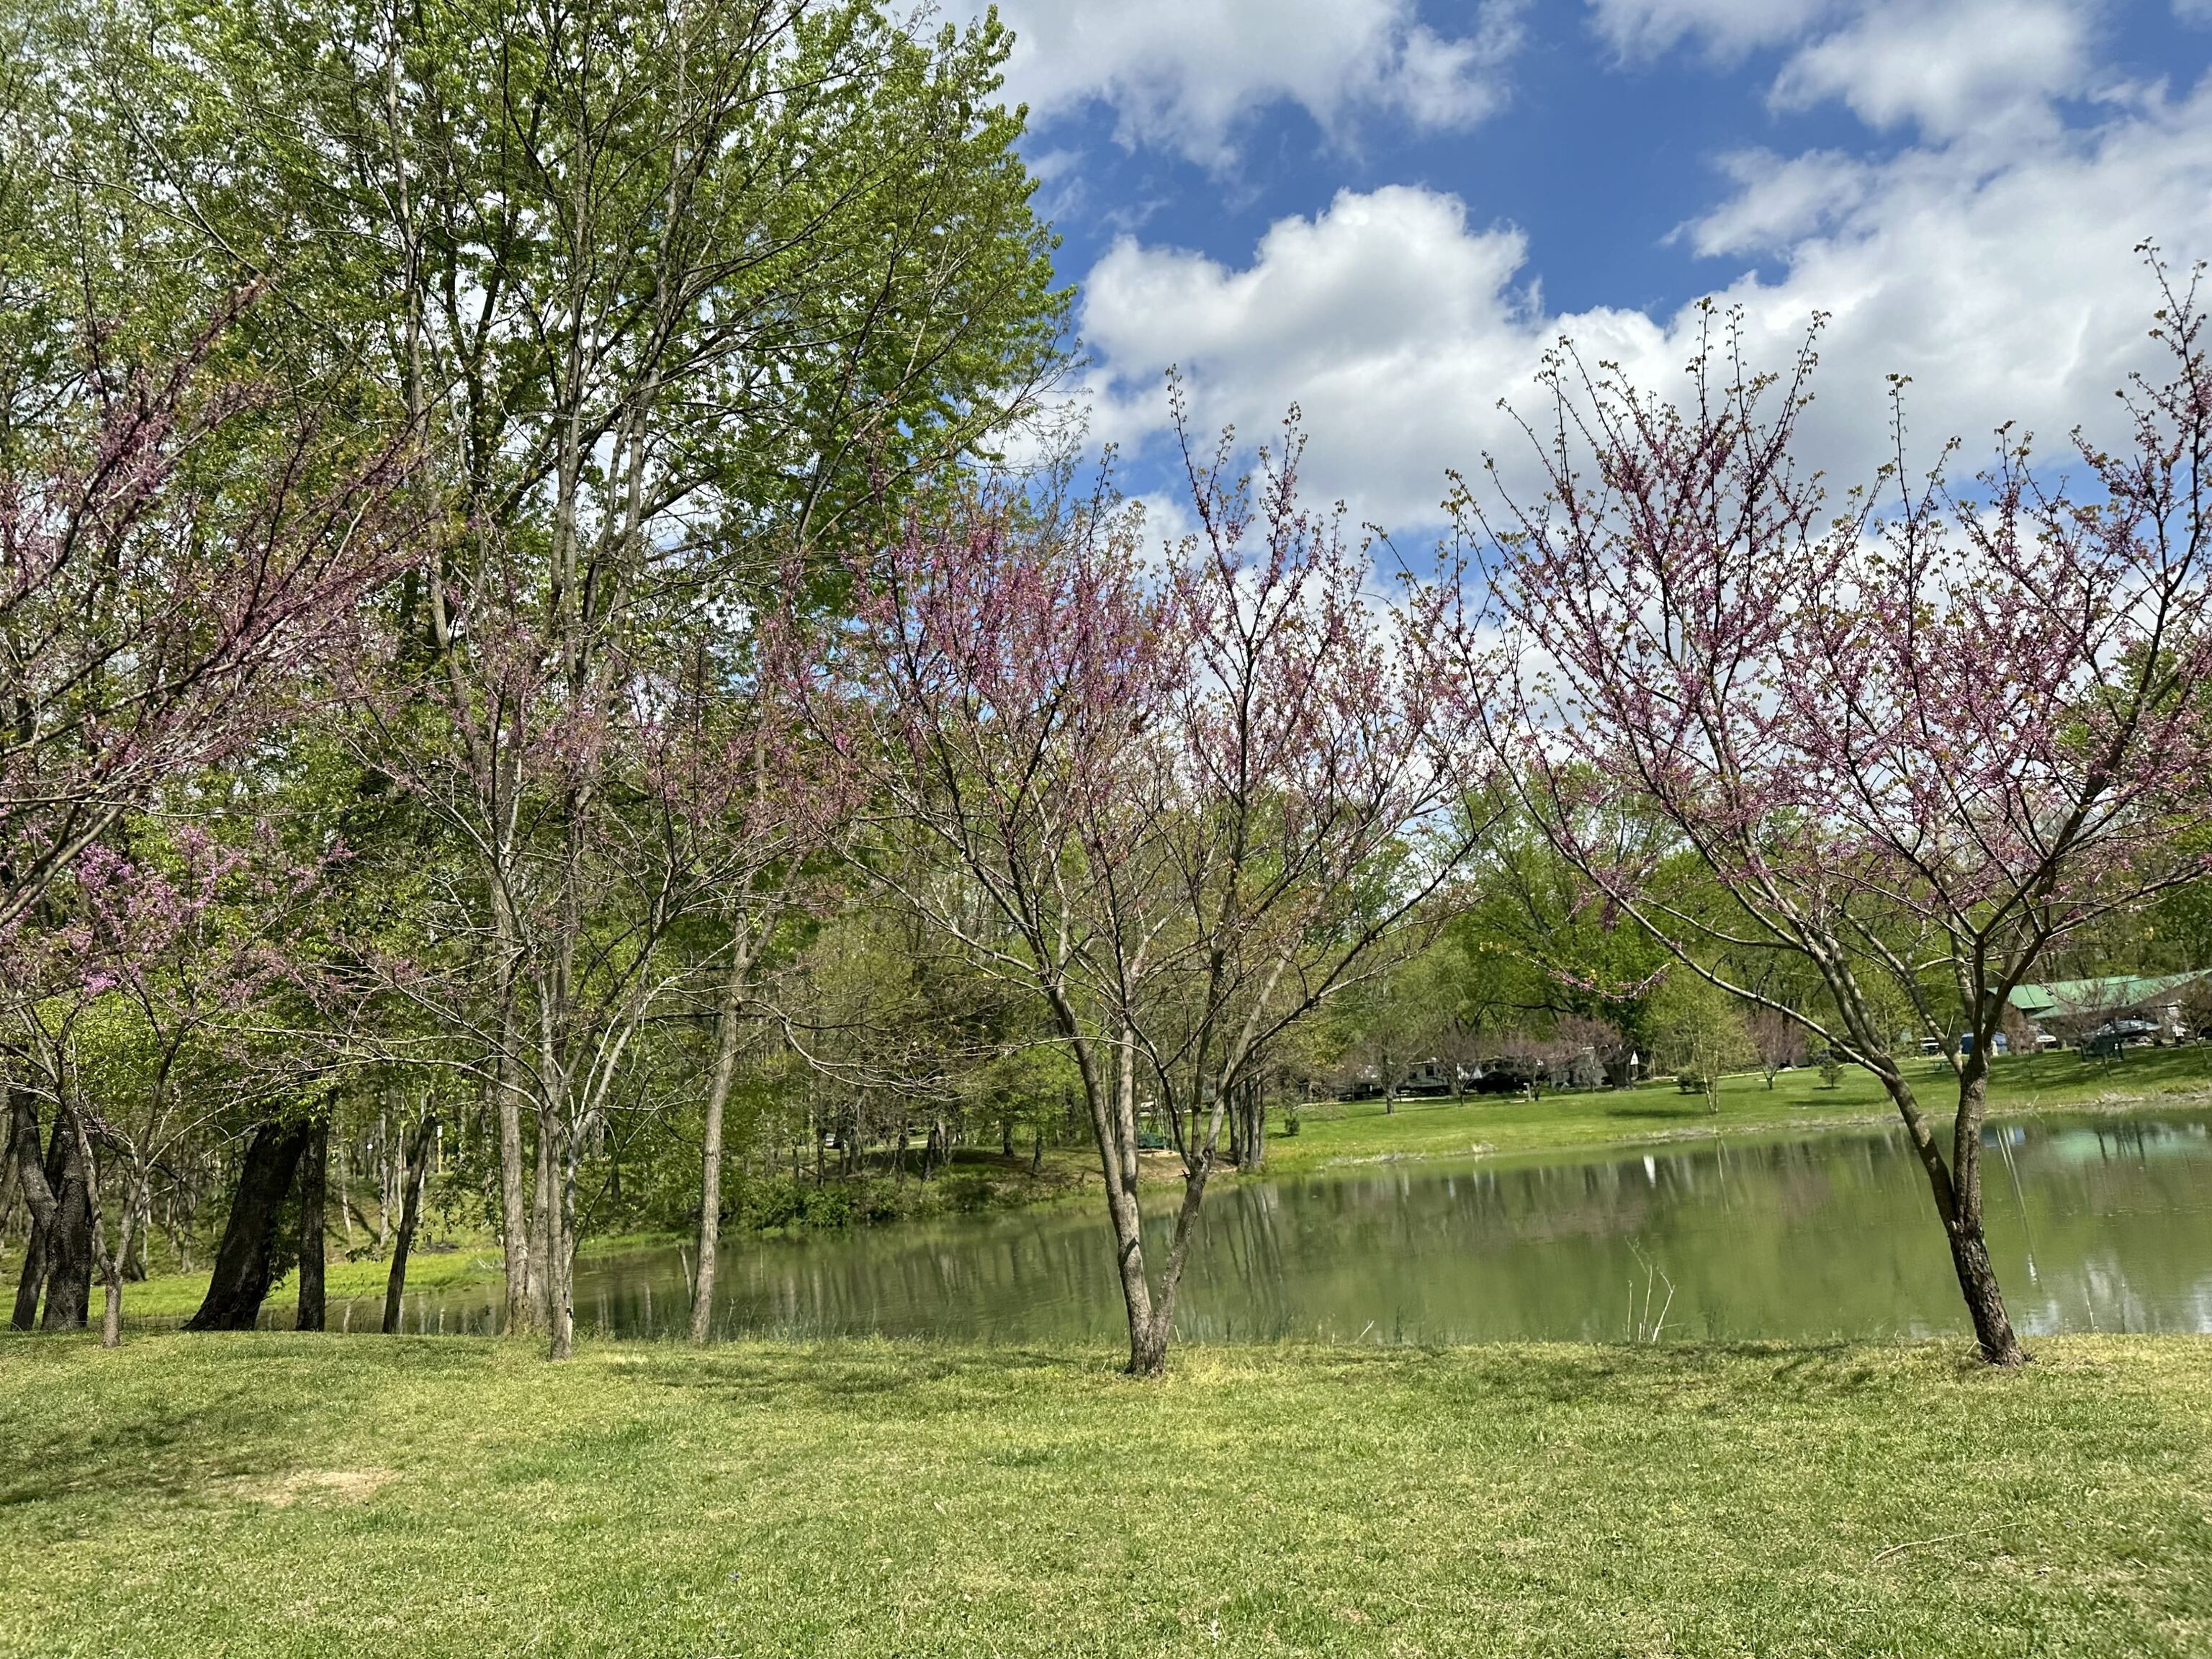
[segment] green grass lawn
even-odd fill
[[[1401,1100],[1389,1115],[1379,1099],[1305,1109],[1298,1135],[1269,1141],[1270,1173],[1302,1173],[1335,1164],[1394,1158],[1540,1155],[1723,1134],[1794,1134],[1828,1127],[1896,1122],[1896,1112],[1869,1073],[1846,1067],[1838,1088],[1824,1088],[1812,1070],[1782,1073],[1771,1089],[1758,1073],[1723,1079],[1715,1115],[1701,1096],[1682,1094],[1670,1079],[1627,1091],[1546,1094],[1540,1100]],[[2111,1063],[2085,1061],[2071,1051],[1998,1060],[1992,1067],[1991,1115],[2136,1107],[2163,1102],[2212,1105],[2212,1043],[2166,1049],[2138,1049]],[[1957,1094],[1947,1067],[1933,1060],[1917,1063],[1922,1103],[1948,1125]]]
[[[1948,1348],[1487,1347],[1450,1351],[1186,1348],[1163,1382],[1130,1382],[1101,1353],[887,1345],[589,1346],[564,1367],[490,1341],[259,1334],[140,1338],[112,1355],[81,1340],[0,1337],[0,1654],[33,1656],[665,1656],[1089,1654],[2179,1656],[2212,1649],[2212,1341],[2188,1338],[2052,1339],[2022,1376],[1984,1372]]]

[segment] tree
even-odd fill
[[[1737,1002],[1701,975],[1671,973],[1654,1000],[1650,1026],[1663,1063],[1673,1067],[1682,1091],[1701,1094],[1710,1112],[1718,1113],[1717,1089],[1721,1077],[1749,1063],[1755,1052]]]
[[[1780,1071],[1804,1065],[1810,1054],[1810,1044],[1802,1024],[1772,1009],[1753,1006],[1746,1023],[1751,1048],[1757,1056],[1769,1091]]]
[[[1650,1049],[1650,1000],[1667,979],[1667,952],[1553,848],[1540,828],[1510,802],[1468,876],[1464,909],[1450,928],[1468,981],[1462,995],[1470,1015],[1502,1028],[1539,1028],[1575,1034],[1577,1047],[1589,1044],[1609,1085],[1623,1088],[1633,1081],[1637,1055]],[[1649,846],[1655,829],[1636,811],[1626,810],[1591,830],[1626,846]]]
[[[325,680],[328,664],[361,635],[363,598],[407,553],[415,526],[405,493],[414,453],[410,438],[350,438],[276,386],[230,377],[215,359],[256,297],[236,294],[181,355],[167,362],[118,362],[100,352],[96,319],[86,356],[55,385],[37,434],[16,433],[0,453],[0,656],[8,713],[0,772],[0,987],[22,1070],[41,1073],[56,1113],[52,1139],[75,1147],[42,1159],[28,1075],[13,1078],[9,1137],[15,1176],[36,1218],[50,1325],[82,1322],[82,1276],[95,1256],[107,1283],[106,1339],[116,1340],[123,1258],[145,1210],[143,1182],[120,1194],[121,1248],[108,1253],[93,1134],[116,1144],[75,1095],[72,1063],[46,1021],[52,1008],[80,1009],[118,981],[98,977],[99,886],[129,816],[214,768],[241,763]],[[39,1274],[26,1272],[17,1311],[39,1295]],[[21,362],[8,365],[11,386],[30,373]]]
[[[751,677],[723,684],[716,696],[703,684],[678,704],[679,718],[670,722],[652,772],[665,799],[680,804],[693,821],[695,884],[721,936],[721,988],[715,1008],[715,1052],[704,1106],[697,1249],[689,1335],[695,1344],[705,1342],[709,1331],[719,1249],[725,1117],[749,1023],[761,1018],[761,967],[781,926],[805,905],[802,887],[814,857],[842,844],[860,807],[848,758],[825,745],[809,744],[802,717],[784,695],[805,672],[794,663],[808,651],[806,635],[772,627],[754,641],[767,659]]]
[[[958,879],[883,858],[877,878],[981,967],[1040,997],[1076,1069],[1098,1151],[1129,1331],[1129,1370],[1156,1372],[1166,1360],[1177,1295],[1227,1113],[1292,1023],[1358,979],[1427,909],[1469,847],[1434,688],[1438,600],[1420,592],[1380,616],[1366,594],[1367,562],[1296,500],[1296,429],[1249,486],[1229,477],[1227,447],[1206,463],[1186,452],[1200,534],[1158,568],[1139,556],[1139,520],[1103,498],[957,496],[854,571],[863,595],[844,662],[845,695],[816,695],[824,728],[862,759],[901,832],[951,856]],[[1164,1257],[1149,1256],[1139,1193],[1139,1115],[1155,1102],[1180,1162],[1182,1192]]]
[[[104,1344],[118,1344],[126,1264],[151,1221],[156,1175],[228,1109],[255,1097],[264,1109],[274,1094],[289,1104],[304,1079],[301,1064],[262,1054],[240,1067],[225,1051],[227,1031],[294,979],[296,936],[314,922],[318,869],[293,863],[266,831],[229,847],[188,820],[167,828],[138,825],[137,858],[127,859],[104,844],[86,849],[73,864],[64,891],[72,921],[52,943],[73,958],[66,986],[17,1010],[40,1086],[78,1140],[89,1195],[93,1259],[105,1286]],[[266,1289],[270,1223],[284,1184],[259,1208],[247,1182],[226,1234],[226,1261],[256,1260],[261,1267],[228,1286],[214,1288],[203,1314],[210,1327],[251,1326]],[[102,1194],[117,1212],[116,1235],[111,1243]],[[308,1129],[295,1121],[279,1133],[298,1138]]]
[[[94,3],[40,45],[74,81],[70,131],[98,216],[169,257],[164,270],[281,272],[290,325],[258,343],[269,356],[392,398],[422,427],[445,518],[392,597],[396,647],[364,673],[363,705],[380,715],[360,758],[409,787],[469,877],[442,886],[436,973],[375,987],[483,1080],[498,1117],[498,1193],[510,1326],[545,1325],[556,1354],[567,1352],[578,1164],[634,1081],[643,1024],[696,968],[726,992],[745,939],[695,950],[700,872],[653,842],[675,815],[653,805],[652,716],[702,633],[726,665],[765,590],[903,482],[988,444],[1059,370],[1067,295],[1051,288],[1048,234],[1032,216],[1017,115],[993,97],[1009,40],[994,19],[924,37],[867,0],[773,0],[642,9],[594,0],[532,7],[483,0],[413,9],[243,0],[213,7]]]
[[[165,362],[117,364],[94,358],[59,392],[70,407],[50,419],[50,443],[33,454],[0,453],[0,682],[6,685],[6,733],[0,739],[0,938],[15,934],[80,856],[167,783],[239,757],[283,720],[332,657],[358,635],[364,594],[410,552],[413,527],[400,492],[414,461],[409,439],[360,445],[331,432],[323,410],[298,404],[279,387],[229,379],[211,361],[256,295],[236,294],[182,356]],[[26,957],[17,956],[11,990],[26,991]]]
[[[1419,957],[1379,970],[1334,999],[1326,1018],[1332,1050],[1347,1081],[1362,1082],[1370,1077],[1382,1090],[1386,1115],[1395,1112],[1399,1092],[1419,1066],[1450,1050],[1455,1062],[1459,1057],[1454,1040],[1458,1034],[1453,994],[1458,988],[1448,954],[1439,947]]]
[[[434,931],[474,963],[444,979],[468,995],[410,1000],[485,1082],[497,1111],[508,1322],[544,1323],[562,1352],[576,1162],[628,1079],[641,1011],[666,989],[677,917],[659,890],[610,859],[640,828],[631,807],[651,741],[634,719],[687,669],[659,647],[707,632],[741,635],[762,591],[900,484],[992,441],[1060,368],[1066,295],[1051,286],[1051,239],[1030,211],[1018,115],[993,96],[1010,40],[995,19],[926,36],[867,0],[763,0],[641,9],[601,0],[467,0],[422,9],[98,0],[55,9],[33,46],[62,82],[76,207],[57,222],[107,232],[61,259],[92,289],[120,289],[130,258],[151,258],[165,282],[137,299],[149,332],[197,286],[244,272],[279,281],[286,301],[252,347],[293,372],[392,400],[421,427],[445,516],[391,597],[395,650],[365,665],[365,705],[393,716],[362,746],[364,768],[403,774],[470,871]]]
[[[2212,667],[2208,597],[2212,394],[2195,290],[2166,287],[2154,334],[2171,355],[2172,379],[2131,386],[2128,444],[2110,453],[2077,434],[2072,459],[2089,491],[2080,496],[2032,466],[2027,441],[2008,430],[1975,492],[1954,493],[1940,472],[1911,488],[1900,459],[1842,510],[1792,465],[1792,431],[1808,398],[1810,346],[1785,380],[1750,374],[1729,339],[1700,349],[1680,404],[1638,392],[1609,368],[1591,375],[1565,349],[1548,366],[1554,410],[1536,445],[1547,488],[1541,501],[1520,501],[1498,480],[1488,505],[1462,486],[1462,520],[1495,555],[1497,604],[1510,637],[1490,662],[1486,728],[1555,847],[1693,973],[1799,1025],[1881,1080],[1923,1166],[1983,1357],[2002,1366],[2022,1362],[1984,1237],[1979,1140],[1991,1044],[2008,997],[2057,940],[2200,872],[2175,828],[2203,818],[2211,744],[2194,686]],[[1624,859],[1580,830],[1593,812],[1631,799],[1671,830],[1666,857],[1700,864],[1720,890],[1718,902],[1673,903],[1660,889],[1657,858]],[[1928,1036],[1969,1030],[1971,1049],[1945,1048],[1956,1098],[1948,1150],[1938,1139],[1871,989],[1885,978]],[[1809,969],[1823,994],[1811,1011],[1785,1005],[1705,962],[1776,956]]]

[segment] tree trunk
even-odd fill
[[[124,1271],[135,1237],[135,1224],[148,1172],[134,1166],[119,1207],[119,1236],[112,1249],[106,1237],[103,1202],[99,1185],[100,1167],[82,1118],[74,1119],[80,1158],[85,1174],[88,1206],[89,1212],[88,1243],[103,1283],[104,1298],[101,1344],[109,1350],[119,1346]]]
[[[394,1241],[381,1328],[384,1334],[393,1334],[398,1332],[407,1265],[419,1217],[430,1146],[435,1134],[436,1119],[427,1113],[417,1130],[405,1173],[400,1222]]]
[[[200,1308],[184,1328],[193,1331],[252,1329],[270,1286],[281,1208],[292,1183],[308,1133],[306,1125],[260,1124],[247,1146],[208,1291]]]
[[[690,1340],[695,1346],[707,1341],[711,1317],[718,1252],[725,1114],[738,1060],[740,1008],[748,971],[746,953],[740,945],[734,947],[736,953],[718,1016],[717,1050],[706,1104],[702,1156],[697,1272],[694,1285],[689,1332]]]
[[[1990,1261],[1983,1225],[1980,1133],[1986,1108],[1986,1038],[1966,1060],[1960,1081],[1951,1171],[1954,1213],[1945,1219],[1954,1265],[1983,1357],[1990,1364],[2010,1369],[2025,1364],[2027,1358],[2008,1320],[2001,1291]]]
[[[1138,1323],[1133,1322],[1131,1328],[1131,1352],[1127,1374],[1137,1376],[1156,1376],[1164,1370],[1170,1334],[1166,1322],[1156,1314]]]
[[[1236,1108],[1231,1116],[1233,1126],[1231,1153],[1232,1160],[1242,1173],[1256,1173],[1262,1168],[1265,1154],[1265,1096],[1257,1081],[1248,1081],[1239,1085]]]
[[[350,1247],[353,1236],[353,1219],[350,1202],[349,1177],[351,1161],[349,1142],[342,1140],[338,1149],[337,1163],[338,1178],[338,1207],[346,1244]]]
[[[1133,1376],[1157,1375],[1164,1367],[1169,1333],[1156,1316],[1143,1251],[1140,1210],[1133,1188],[1118,1191],[1109,1176],[1108,1207],[1116,1243],[1116,1255],[1129,1332],[1130,1352],[1127,1371]]]
[[[34,1328],[46,1272],[45,1228],[34,1215],[32,1219],[11,1321],[11,1328],[26,1333]]]
[[[125,1234],[131,1243],[122,1261],[123,1276],[131,1282],[143,1283],[149,1273],[148,1258],[149,1243],[154,1228],[149,1182],[142,1182],[137,1187],[137,1195]]]
[[[549,1109],[542,1100],[538,1103],[538,1127],[534,1158],[533,1200],[526,1225],[527,1248],[526,1297],[529,1315],[523,1328],[543,1330],[550,1324],[551,1231],[554,1220],[554,1183],[551,1169],[553,1139]]]
[[[58,1223],[56,1195],[63,1186],[62,1153],[65,1144],[58,1134],[42,1154],[35,1110],[27,1090],[10,1088],[9,1162],[17,1168],[19,1185],[31,1214],[31,1224],[11,1323],[17,1331],[30,1331],[34,1326],[46,1277],[48,1242]]]
[[[85,1219],[83,1246],[90,1265],[98,1270],[105,1289],[101,1346],[111,1349],[119,1346],[123,1262],[129,1252],[137,1196],[135,1186],[125,1193],[120,1208],[121,1238],[112,1250],[106,1235],[104,1200],[99,1186],[100,1170],[83,1118],[69,1105],[65,1097],[57,1116],[57,1131],[65,1128],[73,1135],[77,1169],[82,1182]],[[49,1312],[54,1307],[54,1291],[50,1282]],[[87,1302],[90,1278],[87,1273]]]
[[[2000,1287],[1990,1262],[1982,1224],[1979,1137],[1985,1079],[1974,1066],[1961,1079],[1960,1109],[1954,1125],[1954,1163],[1947,1166],[1908,1085],[1893,1066],[1878,1073],[1904,1119],[1913,1149],[1921,1160],[1952,1256],[1955,1273],[1972,1323],[1981,1358],[1993,1365],[2014,1369],[2029,1358],[2009,1322]]]
[[[9,1139],[19,1182],[34,1218],[15,1311],[15,1328],[29,1330],[44,1291],[45,1310],[40,1328],[49,1332],[82,1329],[87,1322],[93,1264],[92,1221],[87,1177],[74,1114],[64,1105],[59,1110],[42,1161],[35,1108],[28,1091],[11,1083],[9,1089]]]
[[[2028,1358],[2009,1322],[1980,1226],[1960,1224],[1947,1229],[1956,1275],[1972,1321],[1981,1356],[1990,1364],[2008,1369],[2027,1364]]]
[[[46,1306],[40,1320],[42,1331],[80,1330],[87,1328],[94,1257],[88,1172],[81,1150],[75,1113],[65,1105],[58,1109],[54,1133],[63,1143],[62,1183],[56,1190],[57,1224],[46,1241]]]
[[[377,1226],[377,1247],[380,1254],[390,1246],[392,1218],[399,1197],[391,1146],[393,1119],[392,1104],[397,1088],[387,1085],[384,1108],[380,1112],[376,1156],[379,1182],[379,1209]]]
[[[1155,1375],[1164,1368],[1171,1327],[1171,1310],[1156,1309],[1144,1254],[1135,1082],[1125,1030],[1122,1040],[1111,1045],[1106,1066],[1079,1045],[1076,1055],[1098,1154],[1129,1335],[1128,1374],[1141,1376]],[[1065,998],[1054,998],[1054,1008],[1063,1031],[1075,1038],[1080,1027]]]
[[[503,990],[501,1052],[496,1064],[494,1087],[496,1092],[500,1164],[501,1224],[504,1260],[504,1323],[509,1333],[534,1324],[531,1273],[532,1222],[526,1198],[520,1091],[517,1085],[511,1054],[514,1042],[512,985]]]
[[[550,1245],[548,1283],[550,1326],[548,1358],[564,1361],[573,1354],[574,1318],[573,1273],[574,1257],[576,1175],[580,1150],[579,1127],[568,1116],[569,1107],[565,1097],[555,1119],[559,1140],[555,1152],[554,1169],[557,1189],[553,1218],[547,1230]]]
[[[309,1128],[299,1173],[300,1199],[297,1330],[321,1331],[325,1326],[325,1224],[328,1127],[319,1121]]]

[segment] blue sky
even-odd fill
[[[1158,476],[1165,363],[1182,364],[1201,419],[1263,431],[1293,398],[1307,410],[1316,483],[1396,527],[1432,521],[1444,470],[1509,443],[1496,399],[1526,400],[1536,353],[1562,332],[1662,386],[1687,356],[1682,307],[1709,292],[1744,307],[1754,350],[1784,357],[1815,309],[1832,312],[1813,441],[1838,473],[1865,470],[1877,455],[1884,374],[1911,373],[1916,433],[1978,438],[2008,417],[2058,438],[2076,420],[2105,418],[2117,380],[2141,362],[2153,293],[2131,249],[2151,234],[2183,259],[2212,247],[2212,0],[1002,0],[1020,39],[1009,88],[1034,108],[1028,151],[1061,235],[1063,273],[1080,283],[1095,431],[1133,453],[1140,486]]]

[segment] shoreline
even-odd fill
[[[1899,1117],[1880,1097],[1848,1087],[1831,1101],[1799,1075],[1769,1091],[1754,1073],[1726,1079],[1719,1117],[1683,1104],[1668,1084],[1647,1083],[1630,1091],[1559,1092],[1533,1102],[1470,1097],[1407,1098],[1386,1115],[1379,1101],[1335,1103],[1307,1109],[1299,1135],[1269,1134],[1267,1164],[1254,1175],[1222,1168],[1212,1180],[1225,1186],[1296,1180],[1402,1164],[1480,1164],[1499,1167],[1595,1160],[1663,1148],[1806,1139],[1896,1127]],[[2049,1055],[2029,1058],[1997,1073],[2014,1091],[1991,1097],[1987,1121],[2119,1115],[2144,1111],[2212,1112],[2212,1044],[2138,1056],[2134,1066],[2154,1074],[2125,1085],[2110,1072],[2068,1077]],[[1096,1203],[1097,1176],[1087,1148],[1056,1148],[1034,1195],[997,1199],[973,1211],[908,1215],[838,1228],[724,1229],[725,1248],[747,1242],[794,1242],[865,1228],[872,1231],[943,1220],[945,1213],[1011,1214]],[[408,1292],[458,1290],[498,1280],[502,1271],[495,1242],[485,1237],[465,1237],[417,1251],[410,1261]],[[191,1316],[209,1282],[206,1273],[157,1274],[125,1286],[125,1322],[148,1330]],[[344,1260],[335,1256],[325,1271],[331,1300],[382,1297],[386,1263],[376,1256]],[[585,1237],[578,1260],[690,1248],[690,1233],[641,1231]],[[1148,1191],[1178,1186],[1181,1169],[1170,1154],[1155,1154],[1145,1176]],[[952,1165],[953,1171],[997,1170],[994,1154]],[[281,1305],[289,1275],[271,1291],[270,1306]],[[2031,1092],[2016,1086],[2027,1069]]]

